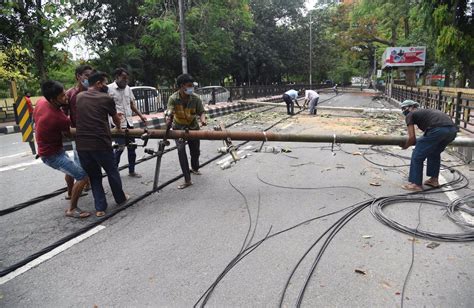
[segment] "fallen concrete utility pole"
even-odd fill
[[[374,108],[370,108],[348,107],[344,107],[324,106],[318,106],[315,108],[319,110],[336,111],[345,111],[363,113],[396,113],[401,114],[401,110],[399,109]],[[264,102],[252,100],[240,100],[239,103],[243,104],[247,104],[264,105],[269,106],[286,107],[285,103],[278,103]]]
[[[180,130],[172,130],[166,135],[168,139],[201,140],[225,140],[229,138],[234,141],[267,141],[290,142],[325,143],[352,144],[375,145],[404,145],[407,137],[399,136],[359,135],[316,134],[301,134],[279,133],[256,131],[251,132],[247,131],[235,131],[227,130],[221,131],[199,130],[192,130],[188,131]],[[167,130],[149,129],[146,131],[142,129],[118,130],[113,129],[112,132],[113,137],[125,136],[146,139],[164,139]],[[458,137],[450,144],[453,146],[474,147],[474,138]],[[71,133],[75,136],[75,129],[71,127]]]

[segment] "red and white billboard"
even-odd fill
[[[386,67],[405,67],[424,66],[426,57],[426,47],[390,47],[385,50],[382,56],[382,70]]]

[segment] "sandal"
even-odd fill
[[[101,217],[105,216],[106,212],[105,214],[105,211],[97,211],[95,215],[97,216],[95,217]]]
[[[202,173],[198,170],[190,169],[190,172],[195,175],[202,175]]]
[[[439,183],[436,183],[430,180],[428,180],[424,182],[424,185],[426,185],[433,188],[438,188],[440,187]]]
[[[191,182],[186,182],[178,186],[178,189],[183,189],[188,187],[194,184]]]
[[[125,194],[125,200],[119,203],[117,203],[117,207],[118,205],[119,207],[127,203],[127,202],[130,198],[130,195],[129,194]]]
[[[66,210],[66,215],[67,217],[76,218],[86,218],[90,216],[90,213],[88,212],[83,211],[79,208],[77,207],[71,212],[68,210]]]
[[[409,183],[410,184],[405,184],[401,186],[404,189],[410,191],[416,192],[423,191],[423,189],[419,187],[419,186],[415,184]]]

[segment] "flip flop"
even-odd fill
[[[424,182],[424,185],[434,188],[438,188],[440,187],[439,183],[438,185],[434,185],[433,183],[428,180]]]
[[[401,186],[403,190],[404,189],[410,191],[416,192],[423,191],[423,189],[412,185],[413,184],[405,184]]]
[[[190,169],[190,172],[195,175],[202,175],[202,173],[198,170]]]
[[[90,213],[88,212],[82,211],[80,208],[76,207],[73,211],[68,213],[68,210],[66,210],[66,215],[67,217],[76,218],[86,218],[90,216]]]
[[[105,211],[97,211],[96,213],[96,217],[101,217],[105,216],[106,212],[105,214]]]
[[[84,192],[78,197],[83,197],[88,195],[89,194]],[[71,196],[67,195],[65,196],[65,200],[71,200]]]
[[[194,184],[191,182],[188,183],[186,182],[178,186],[178,189],[183,189],[188,187]]]
[[[127,203],[130,198],[130,195],[129,194],[125,194],[125,200],[123,202],[119,203],[117,203],[117,206],[121,206]]]

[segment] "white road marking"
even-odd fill
[[[290,123],[286,125],[281,128],[281,129],[285,129],[293,125],[293,123]]]
[[[34,161],[26,163],[21,163],[13,165],[0,168],[0,172],[3,172],[15,169],[26,167],[42,163],[43,162],[39,159]]]
[[[454,191],[444,191],[444,192],[451,202],[459,198],[459,195]],[[447,183],[447,182],[446,178],[442,175],[440,173],[439,178],[439,182],[441,185]],[[450,190],[453,188],[450,186],[446,186],[442,189],[445,190]]]
[[[74,238],[67,242],[61,245],[49,252],[37,258],[23,266],[3,277],[0,277],[0,286],[11,280],[33,268],[46,261],[57,255],[62,252],[68,249],[74,245],[88,238],[102,230],[106,228],[104,227],[106,226],[100,225],[96,227],[75,238]]]
[[[13,155],[4,156],[0,157],[0,159],[13,158],[13,157],[22,156],[26,156],[32,152],[21,152],[23,153],[11,154]]]

